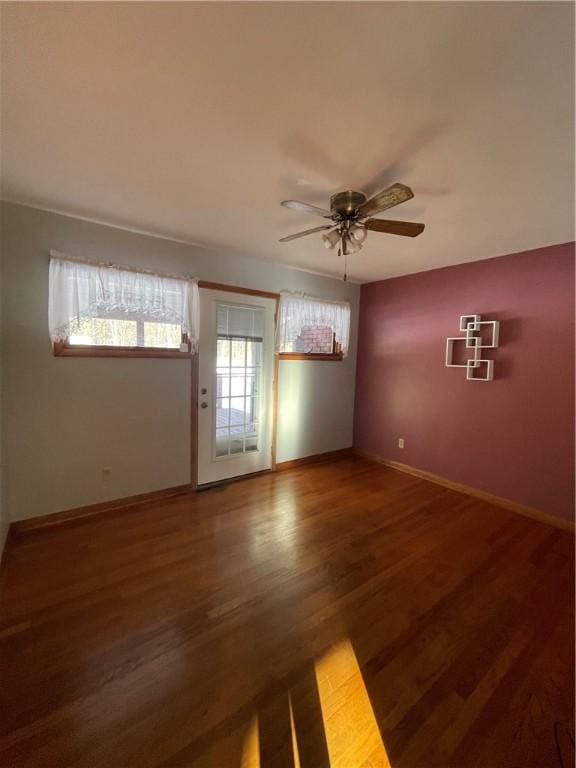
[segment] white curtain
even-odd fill
[[[343,356],[347,356],[349,343],[350,309],[349,303],[323,300],[299,293],[282,292],[280,300],[279,313],[277,328],[277,352],[290,351],[294,343],[305,327],[330,327],[335,335],[335,341],[341,345]]]
[[[86,263],[52,255],[49,272],[49,328],[52,341],[64,341],[76,331],[81,320],[90,317],[111,317],[179,325],[188,336],[193,353],[197,351],[199,334],[199,292],[196,280],[175,278],[124,269],[116,266]]]

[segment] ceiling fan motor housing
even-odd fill
[[[334,194],[331,198],[331,211],[339,214],[345,217],[354,215],[357,211],[358,207],[366,201],[366,196],[362,193],[351,190],[348,190]]]

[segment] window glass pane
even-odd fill
[[[233,397],[239,397],[245,395],[245,376],[243,372],[235,373],[230,376],[230,395]]]
[[[224,367],[228,369],[230,362],[230,341],[227,339],[220,339],[220,337],[217,341],[217,367],[220,368]]]
[[[230,399],[231,404],[230,413],[230,425],[244,425],[245,417],[245,397],[234,397]]]
[[[246,373],[245,394],[249,396],[257,394],[258,388],[258,377],[255,371],[247,370]]]
[[[229,439],[227,436],[222,438],[217,438],[216,443],[216,457],[224,456],[228,455],[229,451]]]
[[[250,426],[251,431],[255,431],[255,425],[258,421],[259,414],[258,409],[258,399],[255,397],[246,398],[246,424]]]
[[[246,341],[234,339],[231,342],[231,363],[232,367],[239,367],[244,368],[246,361]]]
[[[143,322],[144,336],[144,347],[150,347],[173,348],[179,349],[181,342],[182,335],[180,326],[175,324],[147,322]]]
[[[220,306],[218,310],[217,320],[218,326],[216,380],[216,419],[215,448],[216,456],[234,455],[258,450],[258,411],[259,405],[258,390],[261,373],[263,341],[256,338],[242,338],[243,334],[262,334],[260,325],[263,320],[260,309]],[[226,333],[229,337],[223,338]]]
[[[75,332],[70,335],[68,341],[69,345],[77,345],[131,347],[155,347],[173,349],[179,349],[181,342],[181,329],[179,325],[166,323],[142,322],[108,317],[106,318],[83,318],[77,325]]]
[[[235,454],[242,453],[244,449],[244,442],[242,437],[236,438],[232,437],[230,441],[230,454]]]
[[[230,396],[230,378],[228,374],[217,373],[216,386],[216,398],[226,398]]]
[[[224,428],[216,428],[216,456],[228,455],[229,439],[229,431],[228,426]]]
[[[261,365],[262,342],[253,341],[247,341],[247,346],[246,365],[250,367],[255,366],[257,367]]]
[[[219,428],[225,427],[229,425],[229,416],[230,402],[228,398],[222,398],[216,400],[216,427]]]
[[[137,346],[137,326],[136,321],[104,318],[84,318],[79,323],[75,333],[70,335],[68,341],[69,345],[90,345],[123,346],[133,347]]]

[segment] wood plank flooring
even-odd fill
[[[569,534],[461,494],[361,459],[353,457],[258,477],[197,494],[156,502],[13,538],[7,552],[0,606],[0,765],[15,768],[410,768],[568,768],[574,765],[574,538]]]

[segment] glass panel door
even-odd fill
[[[201,330],[199,360],[199,377],[200,397],[198,423],[198,484],[271,468],[272,384],[274,349],[274,317],[276,304],[274,300],[201,289]]]

